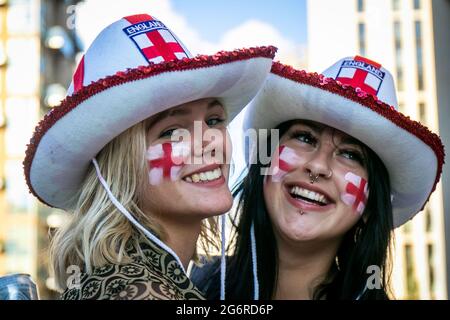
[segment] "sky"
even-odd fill
[[[175,33],[193,54],[212,54],[221,50],[231,50],[244,47],[264,45],[275,45],[278,49],[276,60],[298,67],[305,66],[306,48],[306,0],[223,0],[219,1],[208,0],[86,0],[77,7],[76,27],[86,50],[100,31],[109,24],[125,16],[138,13],[147,13],[158,18]],[[233,159],[235,166],[234,174],[231,180],[231,185],[245,166],[242,149],[242,124],[243,112],[230,124],[229,129],[233,144]]]
[[[77,30],[81,36],[86,49],[100,31],[107,25],[127,15],[145,12],[156,17],[167,25],[182,40],[192,53],[212,54],[220,50],[229,50],[241,47],[272,44],[279,48],[277,58],[296,67],[302,64],[305,56],[306,36],[306,0],[267,0],[263,1],[249,0],[244,1],[232,0],[223,1],[189,0],[85,0],[77,9]]]
[[[172,2],[175,10],[183,13],[192,26],[198,30],[204,38],[210,41],[215,41],[218,35],[223,35],[228,30],[233,28],[247,20],[252,20],[257,19],[270,24],[276,28],[287,38],[302,43],[306,43],[306,0],[280,0],[276,1],[246,0],[210,1],[212,0],[173,0]]]

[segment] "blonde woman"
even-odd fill
[[[67,97],[58,108],[51,111],[38,126],[28,148],[24,164],[26,179],[32,193],[44,203],[73,213],[71,221],[56,234],[51,244],[51,260],[58,286],[63,292],[62,299],[203,299],[202,295],[188,278],[185,271],[190,260],[195,258],[198,237],[206,252],[216,243],[208,234],[217,234],[214,217],[228,211],[233,203],[227,184],[231,148],[226,125],[256,94],[269,72],[275,48],[266,47],[220,52],[215,55],[193,57],[175,35],[160,21],[146,14],[125,17],[113,23],[101,32],[87,51],[75,72]]]

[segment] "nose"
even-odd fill
[[[229,139],[227,139],[227,132],[214,128],[210,128],[205,121],[194,121],[194,135],[192,140],[193,154],[195,158],[203,158],[203,163],[209,163],[213,161],[215,163],[225,163],[227,154],[226,150]]]
[[[307,162],[305,163],[304,168],[309,177],[315,177],[315,181],[318,177],[331,178],[332,172],[330,166],[330,158],[332,153],[327,146],[321,146],[314,152],[313,152]]]

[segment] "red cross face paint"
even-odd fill
[[[274,154],[272,158],[271,170],[270,171],[272,181],[276,182],[280,182],[285,175],[289,172],[293,170],[299,165],[300,159],[297,155],[294,149],[288,147],[284,145],[281,145]]]
[[[190,154],[190,146],[186,143],[165,143],[152,146],[148,148],[146,156],[148,161],[149,169],[149,181],[151,185],[159,185],[166,179],[170,179],[171,181],[175,181],[179,179],[179,174],[182,167],[185,162],[186,157]]]
[[[361,215],[364,211],[368,198],[369,194],[369,190],[367,181],[363,178],[351,172],[347,172],[344,178],[347,182],[345,193],[341,194],[341,200],[346,204],[352,207],[354,211]]]

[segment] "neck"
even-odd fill
[[[285,299],[308,300],[312,299],[315,289],[325,278],[330,268],[334,262],[340,242],[336,240],[324,243],[310,243],[294,244],[285,242],[281,239],[277,239],[278,245],[279,266],[278,267],[278,276],[275,293],[275,299]]]
[[[170,247],[177,255],[180,259],[183,266],[186,271],[190,261],[195,253],[198,237],[200,233],[201,227],[201,220],[196,220],[191,222],[182,221],[184,222],[174,221],[161,221],[165,236],[163,238],[164,243]]]

